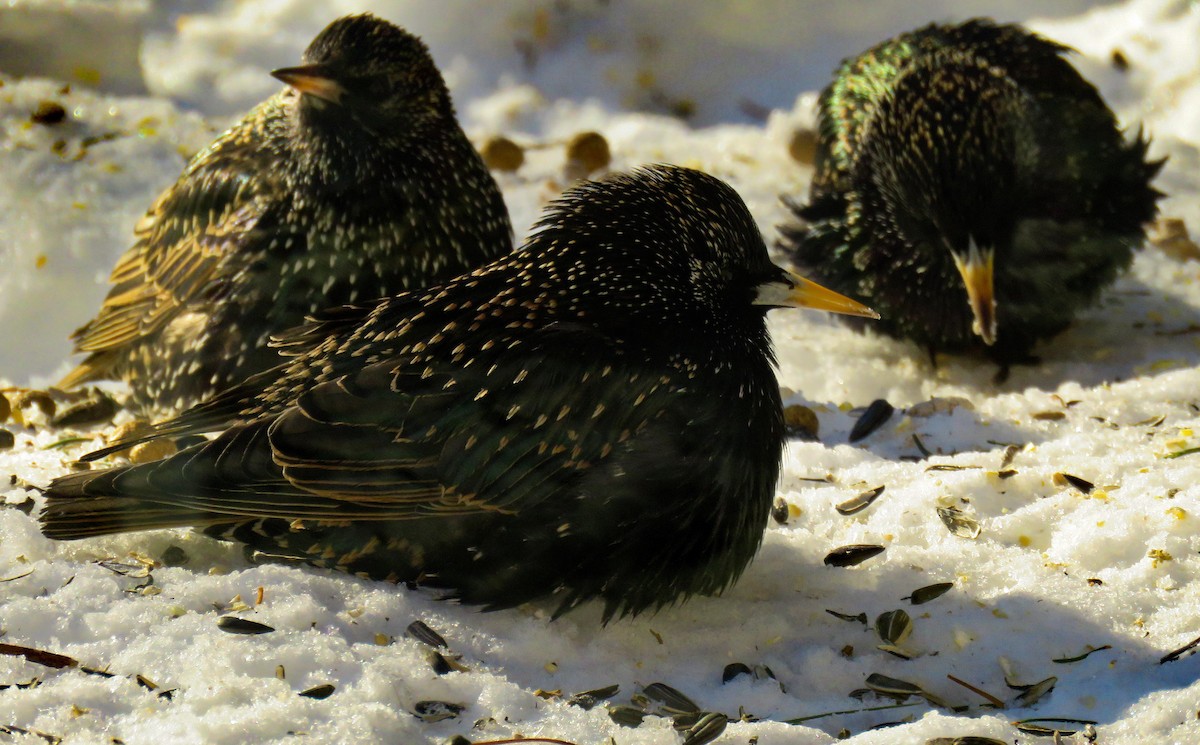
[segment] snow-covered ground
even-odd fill
[[[731,592],[604,628],[592,606],[550,623],[542,606],[485,614],[404,589],[304,567],[249,565],[237,548],[179,530],[58,544],[40,537],[25,483],[44,484],[97,441],[47,447],[76,433],[6,424],[17,440],[0,463],[0,642],[62,654],[113,678],[0,654],[0,734],[41,743],[39,732],[85,743],[444,742],[458,733],[474,741],[537,736],[579,743],[682,743],[666,718],[649,717],[636,729],[615,724],[602,704],[588,710],[566,701],[574,693],[618,684],[609,705],[629,705],[647,685],[662,681],[732,720],[716,743],[828,743],[845,730],[856,745],[979,735],[1005,742],[1038,742],[1011,722],[1034,717],[1094,720],[1098,743],[1200,743],[1200,657],[1159,661],[1200,634],[1200,452],[1200,315],[1200,264],[1148,246],[1125,276],[1066,333],[1039,349],[1042,365],[1018,368],[998,387],[990,365],[947,357],[936,369],[911,345],[847,330],[818,314],[779,311],[771,318],[785,387],[819,415],[820,442],[791,442],[779,491],[787,523],[770,522],[761,554]],[[587,129],[604,133],[617,169],[655,160],[697,166],[726,179],[742,193],[769,240],[785,217],[778,194],[804,195],[812,171],[787,155],[792,134],[812,124],[814,95],[838,60],[906,27],[978,14],[1020,21],[1081,51],[1075,60],[1129,127],[1145,126],[1168,161],[1159,180],[1163,212],[1200,234],[1200,6],[1181,0],[1054,3],[1057,18],[1028,19],[1027,4],[1013,1],[800,3],[796,2],[448,2],[390,0],[371,9],[426,38],[450,81],[463,122],[477,143],[500,133],[531,147],[519,172],[498,176],[520,234],[564,181],[564,140]],[[42,385],[67,369],[68,333],[93,313],[137,217],[198,147],[276,85],[265,71],[293,63],[321,26],[360,4],[306,0],[16,2],[0,9],[0,379]],[[856,694],[874,673],[909,682],[933,695],[894,709],[886,696]],[[444,636],[461,669],[438,675],[426,645],[404,633],[418,619]],[[846,438],[861,409],[879,397],[899,410],[878,432],[851,446]],[[900,608],[912,619],[902,658],[881,649],[876,617]],[[880,544],[886,551],[854,568],[826,567],[825,554],[846,544]],[[273,633],[234,636],[217,627],[226,614],[266,623]],[[871,507],[846,517],[834,506],[879,485],[885,488]],[[904,599],[919,588],[947,581],[953,589],[922,605]],[[46,101],[64,107],[61,124],[33,123],[30,117]],[[1058,679],[1051,693],[1019,700],[1014,685]],[[730,663],[767,667],[775,677],[743,675],[721,682]],[[438,722],[430,700],[466,707]],[[323,683],[336,687],[326,699],[298,695]],[[953,533],[937,508],[962,512]]]

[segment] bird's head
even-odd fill
[[[742,337],[761,327],[765,311],[775,307],[804,307],[877,318],[871,309],[772,264],[756,223],[741,198],[724,182],[700,171],[668,165],[656,165],[582,184],[566,192],[548,211],[526,249],[533,261],[554,263],[558,276],[565,273],[573,291],[590,295],[589,314],[597,311],[635,334],[665,334],[686,343],[681,333],[701,344]]]
[[[302,117],[305,121],[339,135],[353,135],[352,123],[368,131],[374,140],[405,140],[419,135],[421,125],[428,122],[436,124],[453,115],[453,107],[443,79],[425,45],[419,38],[388,22],[368,13],[343,17],[330,24],[314,39],[304,54],[303,65],[275,70],[271,74],[297,92]]]
[[[1030,138],[1024,131],[1028,121],[1023,111],[1030,106],[1014,82],[998,69],[980,59],[952,50],[923,59],[897,78],[893,90],[870,121],[868,133],[870,178],[881,196],[888,219],[913,251],[938,257],[930,265],[945,267],[932,281],[956,281],[951,266],[961,279],[973,332],[991,346],[999,336],[994,269],[1009,251],[1018,222],[1021,196],[1018,177]]]

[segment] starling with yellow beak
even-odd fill
[[[886,41],[845,62],[819,99],[819,136],[815,175],[807,205],[790,204],[801,223],[783,227],[783,243],[803,272],[877,309],[883,318],[877,328],[893,336],[914,340],[930,352],[980,350],[1003,365],[1028,359],[1033,343],[1063,331],[1079,309],[1095,301],[1103,288],[1128,267],[1162,196],[1149,185],[1162,163],[1146,160],[1147,141],[1140,133],[1126,140],[1101,96],[1064,58],[1069,49],[1017,27],[979,19],[952,26],[931,25]]]
[[[292,361],[262,377],[273,379],[254,397],[213,401],[237,413],[218,437],[157,462],[65,476],[50,485],[41,521],[46,536],[69,540],[125,531],[193,525],[273,557],[289,557],[374,578],[438,588],[463,602],[501,609],[544,597],[562,613],[594,597],[604,603],[603,619],[662,608],[697,594],[717,594],[737,580],[759,547],[774,497],[786,432],[765,317],[772,308],[808,307],[875,318],[872,310],[773,265],[749,210],[730,186],[697,170],[658,166],[575,186],[552,205],[525,246],[483,268],[427,290],[337,309],[280,338]]]

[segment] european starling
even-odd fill
[[[1057,334],[1129,264],[1162,195],[1148,185],[1162,164],[1145,160],[1148,143],[1140,133],[1127,143],[1099,93],[1062,57],[1070,49],[1014,26],[979,19],[953,26],[930,25],[882,43],[845,62],[819,99],[819,142],[809,204],[790,205],[805,224],[783,228],[784,246],[792,249],[797,266],[834,289],[873,305],[883,316],[880,328],[893,336],[911,339],[933,352],[980,350],[1003,365],[1023,360],[1035,341]]]
[[[508,257],[437,287],[332,312],[285,336],[294,358],[255,402],[261,413],[163,461],[61,477],[48,488],[43,533],[58,540],[189,524],[271,555],[295,558],[371,577],[443,588],[463,602],[499,609],[553,594],[560,614],[593,597],[604,600],[604,619],[666,606],[696,593],[718,593],[738,577],[760,544],[780,465],[784,426],[764,312],[774,307],[808,307],[873,316],[869,309],[772,265],[755,223],[737,194],[720,180],[691,169],[658,166],[574,187],[552,205],[527,243]]]
[[[279,353],[268,346],[269,336],[303,322],[308,314],[336,305],[382,297],[448,280],[512,250],[512,231],[501,193],[456,121],[448,91],[425,45],[414,35],[369,14],[340,18],[321,31],[304,54],[304,65],[272,72],[288,86],[253,110],[191,161],[178,181],[161,195],[135,229],[137,242],[121,257],[111,275],[113,286],[97,317],[74,333],[76,351],[91,354],[59,384],[67,388],[95,379],[120,378],[131,384],[131,407],[142,410],[178,410],[280,362]]]

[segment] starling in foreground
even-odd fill
[[[871,304],[884,316],[879,328],[892,335],[917,341],[931,352],[982,350],[1003,365],[1025,359],[1034,342],[1064,330],[1077,310],[1095,300],[1102,288],[1128,266],[1161,195],[1148,185],[1162,162],[1146,162],[1147,141],[1139,134],[1126,143],[1113,115],[1094,88],[1062,57],[1069,49],[1016,27],[977,19],[957,26],[932,25],[884,42],[845,62],[819,100],[819,144],[809,204],[791,207],[805,224],[783,228],[784,242],[800,269],[836,290]]]
[[[91,354],[59,384],[66,388],[96,379],[121,378],[131,384],[131,407],[142,410],[180,410],[280,361],[278,352],[268,346],[269,336],[301,323],[308,314],[334,305],[383,297],[444,281],[512,251],[512,231],[500,191],[457,123],[447,88],[423,42],[405,31],[370,14],[340,18],[320,33],[304,54],[304,65],[271,73],[289,86],[257,107],[192,160],[178,181],[162,194],[136,228],[137,242],[120,259],[111,275],[112,288],[97,317],[74,333],[76,351]]]
[[[728,185],[696,170],[659,166],[576,186],[551,207],[528,242],[509,256],[436,288],[333,311],[284,337],[293,358],[256,402],[262,412],[207,442],[155,463],[66,476],[50,485],[41,519],[46,536],[66,540],[123,531],[191,525],[276,557],[291,557],[368,576],[444,588],[463,602],[498,608],[555,595],[559,614],[594,596],[604,600],[604,619],[668,605],[695,593],[718,593],[738,577],[760,544],[779,469],[785,430],[764,313],[771,308],[805,306],[872,316],[871,310],[773,265],[747,208]]]

